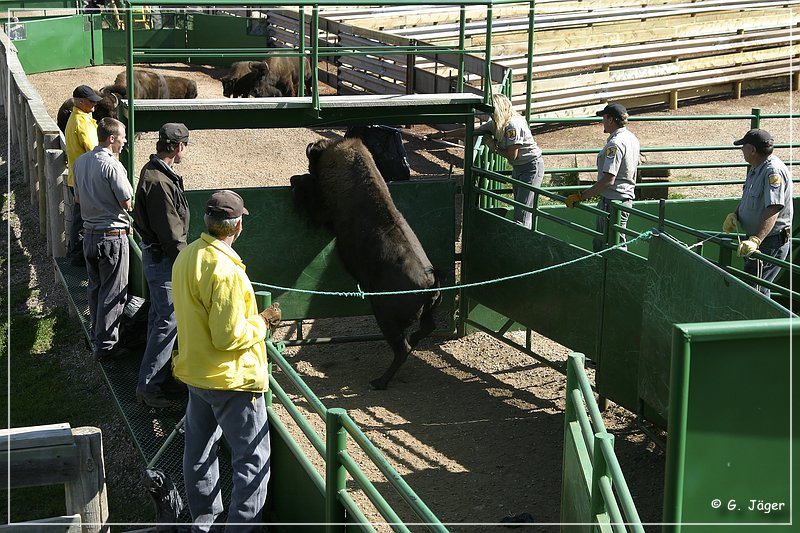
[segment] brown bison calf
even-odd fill
[[[295,176],[291,178],[294,199],[299,208],[306,211],[315,222],[328,225],[336,236],[336,246],[347,270],[358,282],[365,292],[412,291],[440,287],[437,275],[419,240],[395,205],[370,153],[360,139],[320,140],[308,146],[309,174]],[[419,341],[436,329],[432,311],[441,303],[441,293],[437,290],[430,292],[413,292],[399,295],[373,296],[369,298],[378,326],[394,353],[394,359],[384,374],[370,383],[374,389],[384,389]],[[409,336],[407,331],[418,320],[420,325],[419,330]]]

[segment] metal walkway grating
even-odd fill
[[[143,349],[133,350],[131,356],[123,359],[98,363],[119,410],[130,432],[133,441],[148,466],[162,470],[168,475],[180,492],[184,502],[184,509],[178,521],[190,522],[183,481],[182,464],[184,441],[182,427],[176,431],[185,413],[186,399],[173,400],[171,407],[164,409],[154,409],[137,402],[135,392]],[[90,325],[87,293],[87,277],[85,268],[72,266],[67,258],[54,258],[58,273],[67,290],[70,304],[80,318],[86,342]],[[228,501],[232,483],[232,474],[227,446],[220,446],[219,467],[224,501]]]

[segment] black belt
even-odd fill
[[[127,235],[127,231],[124,227],[120,229],[96,230],[85,230],[85,233],[101,235],[108,236],[122,236]]]

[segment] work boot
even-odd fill
[[[150,393],[136,389],[136,397],[138,402],[154,408],[165,408],[170,407],[171,403],[164,395],[161,391],[158,391]]]

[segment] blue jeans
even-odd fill
[[[144,274],[148,284],[150,299],[146,348],[140,366],[137,390],[148,393],[155,393],[160,391],[161,386],[171,374],[171,356],[176,337],[177,329],[172,296],[172,271],[173,259],[157,250],[154,254],[151,248],[145,248],[142,252]]]
[[[83,251],[86,262],[88,281],[87,293],[91,323],[90,337],[96,354],[101,357],[117,346],[120,322],[127,299],[129,263],[129,248],[127,235],[111,236],[86,230],[83,242]]]
[[[529,163],[516,166],[512,165],[512,178],[529,184],[536,187],[540,187],[543,180],[544,168],[542,157],[538,157]],[[534,192],[524,188],[513,185],[514,199],[515,201],[526,205],[532,208],[534,199]],[[531,212],[515,206],[514,211],[514,220],[528,229],[532,229],[532,214]]]
[[[261,532],[260,524],[270,475],[270,457],[271,453],[266,406],[263,393],[203,389],[188,385],[189,397],[185,420],[185,443],[183,463],[184,480],[189,508],[193,519],[192,532],[208,532],[216,517],[223,511],[217,452],[220,438],[224,437],[230,448],[233,474],[233,486],[225,531],[238,533]]]
[[[783,241],[783,237],[779,234],[766,237],[759,247],[760,252],[775,258],[782,260],[786,260],[790,253],[791,249],[791,240]],[[758,259],[744,258],[744,271],[749,274],[756,276],[766,281],[771,282],[775,280],[781,271],[779,266],[764,262]],[[760,292],[769,297],[771,293],[770,289],[759,284],[754,287]]]

